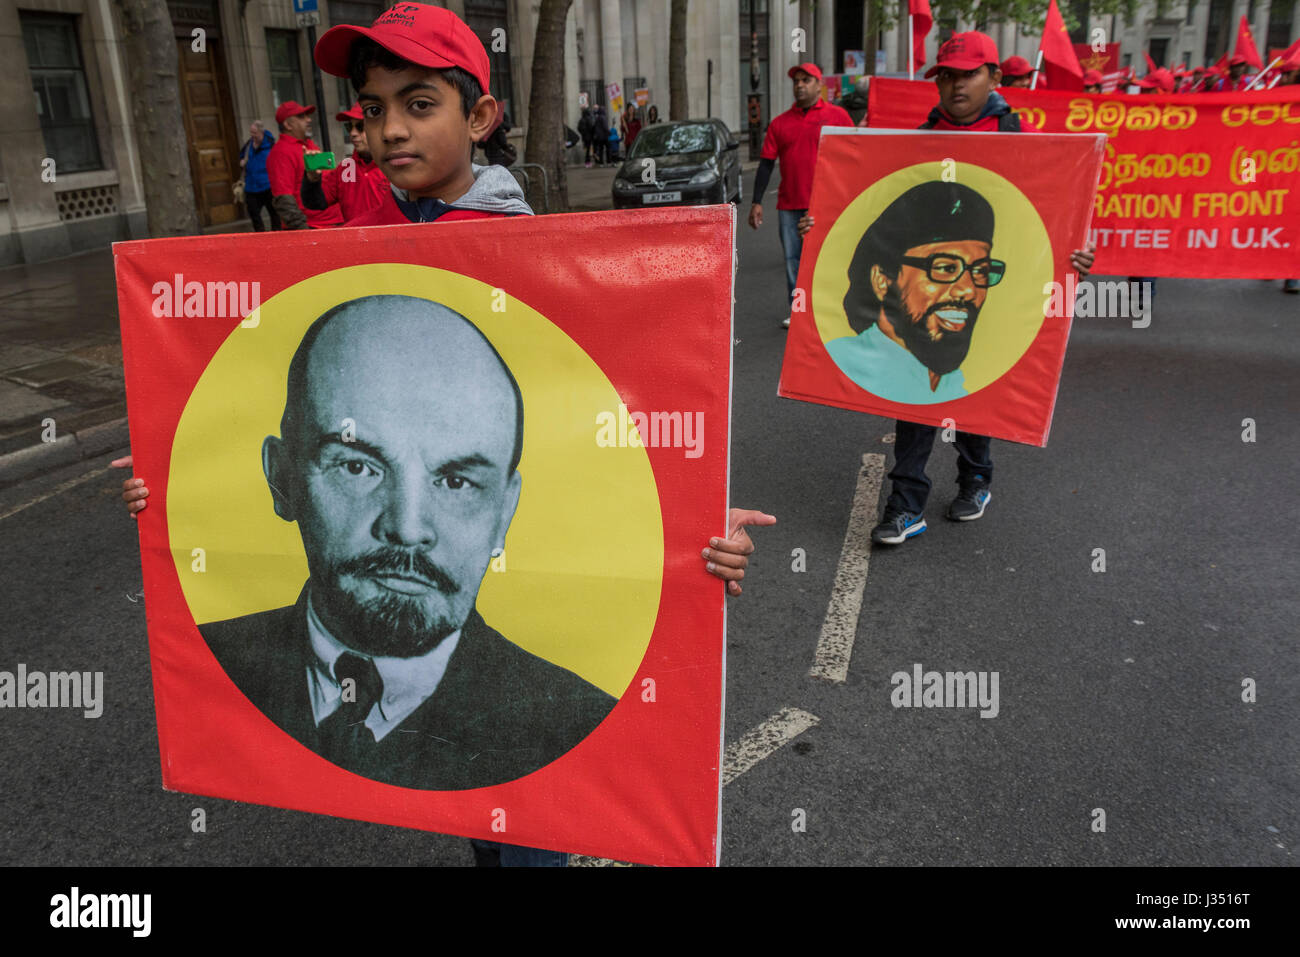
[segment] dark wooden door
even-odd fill
[[[177,38],[181,95],[195,197],[201,224],[207,226],[232,222],[239,216],[231,185],[239,176],[232,117],[227,107],[229,95],[226,89],[218,40],[208,36],[204,52],[195,52],[189,37]]]

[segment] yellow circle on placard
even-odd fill
[[[215,354],[195,386],[175,431],[167,496],[170,547],[184,595],[196,625],[293,605],[309,575],[298,527],[276,516],[260,456],[265,437],[279,434],[290,359],[311,322],[336,305],[362,296],[391,294],[427,298],[464,315],[492,342],[518,381],[525,407],[521,499],[507,536],[505,552],[486,572],[475,605],[489,625],[528,651],[572,671],[617,698],[623,694],[643,659],[658,615],[663,567],[663,530],[657,485],[644,447],[602,447],[597,441],[598,415],[618,415],[620,395],[593,359],[559,327],[524,303],[477,280],[440,269],[408,264],[374,264],[336,269],[294,284],[261,305],[257,326],[236,328]]]
[[[1007,262],[1004,280],[989,289],[971,338],[971,349],[960,367],[967,393],[973,393],[997,380],[1019,360],[1039,333],[1048,301],[1043,288],[1054,279],[1054,259],[1047,231],[1033,204],[1014,184],[995,172],[964,161],[955,165],[956,180],[983,196],[993,208],[995,225],[991,257]],[[812,305],[818,331],[823,342],[857,334],[849,323],[843,304],[850,285],[848,270],[861,238],[891,203],[908,190],[923,183],[942,180],[946,170],[954,169],[938,161],[902,168],[871,184],[850,202],[830,228],[819,253],[813,277]]]

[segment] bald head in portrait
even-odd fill
[[[616,699],[566,669],[531,654],[486,625],[476,609],[477,595],[492,558],[501,552],[522,493],[523,397],[513,375],[489,340],[467,318],[432,300],[380,294],[344,302],[313,321],[290,362],[280,435],[265,438],[261,460],[275,514],[298,527],[310,575],[294,605],[200,627],[200,632],[233,682],[270,720],[310,749],[355,774],[404,787],[447,791],[496,785],[532,773],[574,747],[611,711]]]

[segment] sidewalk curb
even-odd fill
[[[128,421],[124,416],[100,423],[86,426],[75,432],[62,435],[52,442],[43,442],[5,454],[0,456],[0,486],[10,485],[60,467],[103,454],[111,450],[129,445]]]

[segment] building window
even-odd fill
[[[298,32],[290,30],[267,29],[266,33],[271,85],[275,107],[288,101],[306,104],[304,92],[301,64],[298,47]]]
[[[1187,0],[1185,25],[1193,25],[1194,21],[1197,0]]]
[[[47,156],[54,159],[56,173],[68,173],[103,168],[92,115],[74,16],[38,14],[19,12],[30,73]]]
[[[1072,43],[1084,43],[1089,41],[1088,28],[1090,17],[1090,0],[1072,0],[1069,4],[1070,11],[1077,24],[1075,28],[1069,31],[1069,36]]]
[[[1270,11],[1267,35],[1264,47],[1260,54],[1266,54],[1268,49],[1287,48],[1292,42],[1292,17],[1293,5],[1292,0],[1272,0]]]
[[[494,46],[500,47],[508,35],[507,0],[465,0],[465,21],[483,45],[488,54],[490,63],[489,92],[502,106],[512,125],[518,125],[520,119],[513,96],[513,83],[509,43],[504,44],[506,49],[493,50]]]
[[[1231,0],[1210,0],[1204,51],[1204,56],[1206,64],[1212,64],[1226,51],[1228,43],[1229,20],[1231,11]]]

